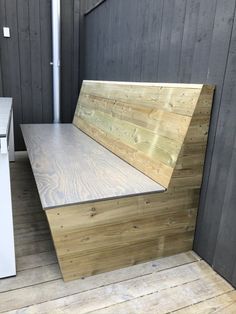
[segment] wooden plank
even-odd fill
[[[84,81],[81,91],[73,123],[83,131],[117,155],[148,176],[166,187],[170,184],[172,173],[175,166],[191,119],[198,104],[198,100],[203,93],[204,99],[201,105],[201,114],[206,115],[206,128],[202,135],[207,134],[210,106],[212,99],[212,88],[206,88],[203,92],[202,85],[195,85],[191,86],[170,84],[135,83]],[[200,133],[195,139],[200,140]],[[201,139],[206,143],[206,138]]]
[[[183,38],[184,24],[185,20],[186,10],[187,1],[186,0],[182,0],[180,1],[175,1],[174,13],[173,20],[172,22],[175,27],[171,27],[171,34],[170,38],[171,48],[169,54],[169,59],[167,65],[168,76],[167,80],[164,81],[169,82],[182,82],[179,78],[180,63],[182,44]]]
[[[174,310],[184,305],[188,305],[192,303],[194,298],[197,301],[205,300],[205,298],[217,295],[221,292],[226,292],[233,289],[220,278],[213,275],[209,275],[208,270],[202,264],[195,263],[193,264],[179,267],[175,269],[164,271],[160,273],[155,273],[151,275],[143,276],[141,286],[138,279],[129,280],[114,284],[109,287],[106,286],[95,290],[77,294],[33,307],[29,310],[36,311],[44,311],[49,312],[54,305],[54,310],[62,311],[68,313],[75,311],[79,308],[81,313],[109,311],[107,313],[135,313],[135,307],[128,307],[134,302],[136,305],[136,310],[140,309],[137,313],[144,313],[147,309],[151,314],[158,307],[160,313],[168,313],[168,310]],[[193,292],[188,296],[187,294],[192,288]],[[111,298],[111,291],[114,292]],[[148,300],[152,302],[142,302]],[[123,311],[119,311],[120,307]]]
[[[19,61],[20,55],[18,47],[19,43],[18,34],[18,29],[16,21],[17,11],[17,0],[13,0],[11,1],[5,1],[6,23],[11,29],[11,40],[9,40],[6,47],[7,51],[5,51],[6,55],[3,61],[6,69],[4,70],[9,72],[9,77],[7,74],[8,81],[5,82],[8,86],[4,92],[4,96],[8,96],[13,98],[14,122],[14,134],[16,150],[23,146],[23,139],[21,135],[19,125],[22,121],[22,107],[21,84],[21,78]],[[2,79],[5,81],[5,73]]]
[[[193,61],[195,44],[196,40],[197,32],[197,27],[199,15],[199,11],[200,5],[201,0],[188,0],[186,6],[186,14],[185,18],[183,36],[180,61],[179,75],[178,80],[180,82],[190,82],[191,78],[192,63]]]
[[[234,191],[236,184],[235,180],[236,168],[236,135],[235,137],[233,151],[229,168],[228,177],[226,183],[227,187],[226,188],[223,205],[224,211],[222,211],[219,227],[218,236],[217,234],[216,244],[213,262],[213,267],[225,278],[231,282],[236,286],[236,282],[233,276],[236,263],[236,252],[232,249],[235,244],[236,232],[234,224],[232,223],[236,218],[235,208],[236,200],[236,196]]]
[[[61,2],[61,41],[64,43],[61,47],[61,107],[61,118],[63,122],[71,122],[72,118],[72,106],[73,80],[72,82],[73,76],[73,18],[74,20],[73,8],[74,0],[65,0]]]
[[[43,115],[42,89],[42,81],[41,64],[42,66],[41,59],[41,49],[43,40],[41,39],[40,28],[40,0],[33,1],[29,1],[29,19],[30,37],[31,45],[30,49],[31,53],[30,56],[32,57],[27,61],[31,63],[32,97],[32,102],[31,107],[32,105],[33,119],[34,123],[38,123],[42,121]]]
[[[99,311],[106,311],[115,309],[118,314],[120,307],[124,306],[124,312],[138,310],[142,313],[148,310],[149,312],[156,311],[156,302],[158,302],[158,310],[177,310],[186,307],[186,311],[193,308],[194,312],[205,313],[215,305],[218,310],[223,309],[227,314],[227,309],[234,311],[234,303],[230,304],[230,299],[214,299],[213,295],[223,295],[228,286],[221,278],[219,283],[217,277],[210,275],[214,272],[202,261],[200,266],[196,261],[200,260],[198,256],[191,252],[165,258],[119,270],[71,282],[65,284],[61,279],[49,280],[55,277],[58,270],[55,264],[55,253],[51,251],[17,258],[19,277],[4,280],[0,285],[3,290],[11,290],[0,293],[0,311],[6,311],[31,313],[46,312],[78,312]],[[13,180],[18,182],[18,187],[23,194],[26,186],[34,184],[29,176],[25,177],[21,175],[29,171],[29,165],[26,154],[17,155],[17,162],[11,165],[11,169],[15,169]],[[98,214],[92,218],[102,221],[105,217],[105,209],[102,201],[97,208]],[[150,206],[150,213],[155,210],[155,204],[151,202],[147,207]],[[34,207],[26,205],[27,209],[34,213]],[[114,218],[117,211],[114,209],[109,215]],[[147,295],[150,289],[157,290],[153,294]],[[132,213],[132,207],[127,206],[127,211]],[[134,302],[135,302],[136,308],[127,305]],[[212,304],[208,308],[206,299]],[[85,220],[82,214],[81,226]],[[89,204],[86,204],[86,212],[89,208]],[[34,191],[30,197],[35,198]],[[186,267],[195,264],[196,267]],[[107,211],[107,220],[110,212]],[[201,283],[195,287],[196,282]],[[107,310],[103,307],[108,305]],[[133,296],[138,296],[134,300]],[[213,297],[212,301],[208,299]]]
[[[156,81],[158,66],[157,60],[159,55],[161,33],[164,1],[163,0],[157,1],[153,0],[145,3],[143,2],[144,5],[143,12],[142,38],[141,37],[142,43],[139,48],[141,51],[141,72],[140,77],[141,81]],[[125,76],[123,80],[128,80]]]
[[[16,258],[21,257],[28,255],[38,254],[44,252],[46,252],[54,250],[53,244],[50,238],[46,240],[44,240],[35,242],[27,243],[20,245],[19,245],[15,248],[16,254]]]
[[[232,93],[235,84],[234,77],[233,48],[229,51],[230,41],[234,42],[234,31],[232,37],[232,27],[235,17],[235,0],[229,0],[215,1],[187,0],[186,15],[181,52],[180,72],[177,78],[180,82],[209,82],[217,85],[210,130],[204,180],[202,189],[198,225],[196,234],[195,249],[211,263],[213,259],[221,215],[223,210],[224,198],[229,168],[231,152],[233,145],[232,137],[234,128],[233,124],[226,122],[235,119],[232,107],[235,102]],[[144,28],[150,23],[152,14],[158,15],[157,20],[159,16],[155,6],[162,1],[155,1],[155,5],[150,1],[143,6],[143,17],[138,19],[144,31],[139,34],[137,40],[143,39],[143,43],[140,47],[142,60],[146,60],[143,71],[147,70],[145,80],[161,81],[173,79],[174,73],[170,77],[168,72],[169,62],[169,55],[175,53],[175,43],[171,43],[170,34],[176,31],[178,21],[173,19],[174,8],[180,1],[165,2],[165,7],[162,26],[156,29],[155,24],[151,25],[147,35]],[[107,73],[107,79],[111,79],[114,71],[119,80],[129,80],[133,73],[138,74],[133,78],[139,81],[139,74],[133,67],[133,62],[128,61],[135,57],[133,51],[134,41],[129,36],[130,25],[134,23],[133,16],[129,19],[126,13],[129,6],[136,12],[136,6],[141,6],[138,2],[120,1],[119,15],[114,12],[114,16],[119,16],[119,21],[122,25],[123,35],[122,41],[117,34],[117,21],[113,18],[109,24],[109,40],[105,52],[110,62]],[[92,32],[96,37],[96,28],[98,28],[98,21],[94,13],[86,18],[87,26],[91,28],[90,39]],[[88,55],[85,61],[86,65],[95,64],[100,60],[94,48],[95,53]],[[162,28],[161,55],[158,67],[158,50],[152,48],[156,41],[160,41],[159,32]],[[112,54],[113,49],[122,50],[125,46],[124,57],[120,64],[117,56]],[[191,159],[198,160],[193,147],[188,147],[193,152],[184,161],[186,167]],[[110,0],[108,7],[110,11],[117,11],[117,5]],[[100,74],[91,65],[90,79]],[[89,40],[87,50],[91,49],[93,40]],[[196,181],[198,185],[202,177],[196,175]],[[105,32],[107,27],[103,25],[98,29]],[[154,71],[157,67],[159,71],[159,77]],[[225,119],[218,119],[221,115],[225,115]],[[103,52],[103,42],[100,42],[101,48]],[[104,19],[107,12],[103,12]],[[200,157],[199,167],[202,162]],[[227,67],[228,57],[229,55],[229,62]],[[192,176],[191,182],[195,180]],[[149,40],[147,45],[146,38]],[[228,74],[231,69],[231,75]]]
[[[57,260],[56,255],[54,251],[50,251],[48,252],[43,252],[41,253],[24,256],[18,257],[16,263],[17,261],[17,271],[21,271],[38,267],[41,267],[49,265],[56,264],[57,262]]]
[[[158,271],[158,264],[155,263],[154,271],[151,263],[146,264],[148,272],[142,271],[142,267],[137,265],[130,268],[109,273],[71,282],[66,284],[61,280],[57,280],[46,283],[7,292],[0,294],[1,301],[0,306],[0,311],[11,310],[31,305],[32,307],[27,309],[30,312],[40,312],[54,310],[63,305],[77,303],[76,308],[78,308],[78,300],[80,300],[80,310],[98,309],[104,302],[108,304],[113,304],[122,300],[125,293],[129,300],[135,296],[139,296],[147,294],[151,292],[160,291],[176,285],[181,285],[188,282],[194,281],[209,274],[211,270],[209,266],[201,262],[192,263],[178,267],[167,269],[166,266],[162,267]],[[110,298],[111,294],[111,289],[116,292],[114,298]],[[227,289],[229,285],[222,283],[222,288]],[[140,286],[140,273],[141,271],[143,284]],[[109,297],[106,296],[109,291]],[[103,301],[100,300],[103,295]],[[11,299],[15,300],[14,304]],[[91,304],[89,309],[89,303]]]
[[[22,128],[25,140],[40,196],[42,205],[44,209],[58,206],[66,205],[107,198],[111,198],[157,191],[164,191],[164,188],[141,173],[120,159],[97,143],[72,125],[61,125],[23,125]],[[52,150],[54,151],[54,160],[50,159]],[[127,182],[127,174],[129,178]]]
[[[151,293],[149,295],[143,296],[141,300],[138,298],[133,298],[131,301],[127,298],[123,297],[122,301],[116,305],[110,306],[106,306],[106,302],[101,302],[101,310],[92,311],[89,313],[101,313],[105,314],[118,313],[125,313],[130,314],[134,313],[141,314],[145,312],[152,313],[156,312],[165,314],[173,312],[176,313],[176,309],[177,310],[182,307],[186,307],[194,303],[201,302],[207,298],[211,298],[219,295],[219,290],[223,293],[227,293],[233,289],[227,283],[222,281],[222,279],[216,276],[202,278],[192,282],[187,283],[183,286],[179,287],[173,287],[169,289],[163,291]],[[76,307],[76,305],[70,305],[65,311],[65,313],[69,313],[70,310]],[[81,313],[86,313],[85,311]]]
[[[229,165],[230,151],[232,144],[228,146],[229,148],[227,152],[222,155],[222,144],[226,139],[229,143],[229,137],[234,133],[227,131],[219,146],[217,144],[217,139],[223,135],[219,135],[219,129],[222,125],[221,116],[224,115],[222,109],[228,106],[230,97],[233,97],[231,93],[234,79],[234,72],[230,72],[235,63],[232,61],[233,51],[236,48],[231,48],[229,54],[229,47],[232,39],[232,45],[235,45],[235,36],[232,32],[235,12],[235,1],[218,1],[217,5],[214,30],[213,31],[211,55],[210,54],[208,77],[209,82],[214,81],[217,85],[214,101],[206,158],[205,169],[204,168],[205,178],[203,182],[196,234],[194,249],[205,258],[209,263],[213,262],[214,253],[221,214],[224,191],[226,185],[216,184],[216,180],[220,178],[221,182],[226,182],[228,174],[224,171],[219,173],[219,167],[215,165],[216,162],[220,164],[224,163]],[[233,124],[228,128],[232,131]],[[225,125],[229,125],[227,121]],[[218,34],[224,34],[221,36]],[[235,101],[232,99],[232,103]]]
[[[158,65],[156,81],[168,82],[170,81],[168,73],[168,66],[169,58],[171,43],[171,33],[173,25],[173,21],[175,8],[175,0],[165,0],[164,3],[163,12],[162,23],[161,32],[160,43],[160,47],[158,59]]]
[[[51,24],[51,0],[41,0],[40,3],[40,37],[43,38],[41,52],[40,50],[41,58],[41,72],[42,80],[41,84],[42,92],[42,122],[47,123],[51,123],[53,120],[53,87],[52,89],[53,83],[52,66],[50,65],[52,53],[52,47]],[[30,121],[23,123],[32,123]],[[64,46],[62,43],[62,47]]]
[[[177,314],[193,314],[197,313],[199,314],[214,313],[234,314],[236,310],[236,291],[230,291],[232,292],[223,293],[223,294],[210,299],[205,300],[193,305],[188,306],[175,312]]]
[[[46,211],[56,250],[64,280],[69,280],[82,277],[131,265],[162,256],[173,254],[191,249],[197,209],[199,190],[184,190],[178,191],[168,191],[164,193],[153,194],[145,196],[134,196],[131,198],[126,198],[96,202],[74,206],[50,209]]]
[[[195,44],[194,54],[193,58],[191,76],[191,82],[196,83],[200,82],[205,81],[208,73],[208,68],[212,37],[213,31],[217,0],[207,0],[205,1],[201,1],[200,4],[198,24],[197,31],[197,36]]]
[[[80,1],[78,0],[74,0],[73,15],[74,13],[73,20],[73,37],[74,35],[73,44],[73,68],[72,66],[73,74],[72,78],[73,86],[73,91],[71,107],[71,113],[73,114],[75,110],[77,101],[79,94],[79,80],[80,70],[79,61],[79,57],[80,43],[79,45],[80,38],[79,34],[80,22]]]
[[[29,0],[21,0],[17,2],[20,4],[17,7],[18,26],[19,46],[19,61],[21,77],[21,86],[22,108],[22,117],[23,123],[29,123],[33,121],[33,117],[32,102],[33,101],[32,96],[32,81],[31,64],[30,59],[31,61],[31,50],[30,29]]]
[[[0,36],[1,46],[2,79],[4,82],[4,95],[14,98],[15,144],[17,150],[24,150],[25,148],[19,126],[22,122],[27,123],[51,121],[50,110],[52,113],[52,99],[50,99],[51,87],[51,69],[49,64],[50,60],[51,43],[50,41],[51,33],[50,20],[51,22],[50,5],[50,0],[44,0],[40,1],[12,0],[7,1],[3,0],[1,10],[1,30],[3,26],[9,26],[11,31],[11,39],[3,38],[2,31]],[[42,31],[44,40],[40,43],[40,32]],[[45,64],[50,71],[45,74]]]
[[[57,263],[55,263],[51,265],[46,265],[42,267],[41,266],[20,271],[18,269],[17,274],[17,276],[8,278],[7,279],[3,281],[2,279],[0,282],[0,299],[1,297],[1,293],[24,288],[30,286],[37,285],[42,283],[46,283],[51,281],[56,280],[61,278],[61,273],[59,267]]]

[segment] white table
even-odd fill
[[[9,161],[14,161],[14,144],[13,125],[13,121],[12,98],[5,98],[0,97],[0,278],[2,278],[16,275],[15,255],[14,238],[13,228],[12,207],[11,191],[10,180],[10,176]]]

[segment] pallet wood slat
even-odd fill
[[[178,84],[84,81],[82,87],[73,121],[74,126],[68,125],[55,126],[45,125],[26,125],[22,128],[42,204],[48,220],[62,274],[65,281],[92,275],[145,261],[186,251],[192,248],[206,146],[213,93],[214,88],[208,85],[198,84]],[[113,189],[122,190],[121,194],[102,195],[101,191],[107,191],[108,186]],[[115,178],[122,167],[123,171],[122,184],[117,186]],[[99,158],[103,153],[107,161],[99,165]],[[92,163],[87,162],[94,151]],[[95,168],[98,173],[97,177],[92,176]],[[69,201],[64,195],[74,195]],[[67,154],[63,153],[63,147],[67,148]],[[70,167],[71,162],[76,165],[74,169]],[[134,193],[127,193],[129,187]],[[55,183],[50,188],[50,180]],[[54,159],[50,158],[53,149]],[[99,168],[105,171],[99,173]],[[80,189],[83,184],[86,188]],[[92,192],[94,197],[88,194]]]

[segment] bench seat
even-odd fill
[[[42,205],[43,209],[82,203],[90,201],[109,199],[117,197],[122,197],[155,192],[162,192],[166,189],[115,155],[84,133],[71,124],[26,124],[21,126],[23,134]]]
[[[192,249],[203,169],[213,93],[214,87],[200,84],[183,84],[83,81],[72,125],[23,125],[22,130],[40,196],[49,224],[63,278],[66,281],[116,269],[156,258],[187,251]]]

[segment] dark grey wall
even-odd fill
[[[78,96],[79,90],[79,30],[80,8],[80,0],[61,0],[61,114],[62,122],[71,122],[74,112]]]
[[[0,70],[0,95],[9,96],[14,97],[15,139],[16,149],[20,150],[24,149],[24,145],[19,125],[21,123],[45,123],[52,122],[52,69],[50,65],[51,57],[51,0],[0,0],[0,59],[2,62],[2,73]],[[62,122],[71,122],[74,112],[79,92],[79,82],[83,79],[80,75],[80,68],[83,64],[79,57],[80,33],[80,25],[83,31],[83,14],[97,5],[102,0],[61,0],[61,109],[61,114]],[[7,39],[2,37],[2,26],[9,26],[11,31],[11,38]],[[2,90],[1,87],[1,77],[3,82]]]
[[[32,1],[24,0],[0,0],[0,54],[2,69],[3,95],[13,97],[15,128],[15,138],[16,148],[20,149],[24,148],[23,140],[19,126],[20,123],[28,123],[51,122],[52,118],[52,93],[51,86],[52,84],[50,63],[51,59],[51,33],[50,0],[36,0]],[[4,38],[2,32],[3,25],[10,27],[11,34],[11,38]]]
[[[150,0],[146,1],[134,0],[107,0],[85,17],[85,61],[83,77],[87,79],[141,81],[186,82],[215,84],[216,88],[204,175],[194,249],[232,283],[236,286],[236,201],[235,197],[236,183],[236,93],[236,35],[235,0]]]
[[[84,35],[83,28],[84,21],[83,19],[84,13],[93,8],[103,0],[61,0],[61,114],[62,122],[71,122],[73,117],[78,98],[80,82],[83,80],[81,69],[83,66],[84,61],[83,45]]]

